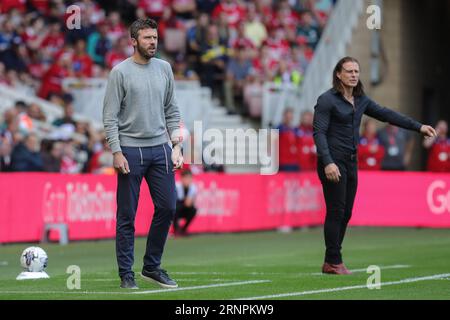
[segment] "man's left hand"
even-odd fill
[[[183,167],[184,160],[183,157],[180,144],[175,144],[177,145],[174,145],[172,150],[171,159],[173,163],[174,168],[173,171],[174,171]]]
[[[433,138],[437,137],[437,134],[434,128],[430,126],[426,125],[422,125],[421,129],[420,127],[420,131],[425,137],[426,138]]]

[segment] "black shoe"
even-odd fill
[[[134,276],[130,275],[127,275],[121,278],[121,283],[120,288],[127,289],[132,289],[134,290],[139,289],[135,281]]]
[[[163,288],[169,289],[178,287],[178,285],[175,281],[171,279],[165,270],[158,268],[159,269],[154,269],[150,271],[143,269],[141,275],[144,280],[155,283],[157,284]]]

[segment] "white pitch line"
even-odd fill
[[[87,294],[122,295],[122,294],[127,295],[144,294],[163,293],[177,291],[183,291],[214,288],[223,287],[244,285],[266,283],[271,282],[271,280],[253,280],[251,281],[246,281],[226,283],[215,284],[205,285],[186,287],[181,287],[173,289],[160,289],[143,291],[123,292],[97,292],[76,290],[70,291],[0,291],[0,294],[45,294],[43,293],[52,294]]]
[[[200,289],[204,289],[221,287],[234,286],[241,285],[256,284],[272,282],[269,280],[253,280],[251,281],[234,282],[228,283],[214,284],[198,286],[186,287],[177,288],[173,289],[163,289],[144,291],[134,292],[131,294],[146,294],[159,293],[166,292],[183,291]]]
[[[105,278],[103,279],[84,279],[84,281],[89,282],[107,282],[118,281],[118,278]]]
[[[88,282],[111,282],[118,281],[118,279],[116,278],[108,278],[110,279],[104,278],[106,279],[86,279],[83,281]],[[215,282],[233,282],[240,281],[237,279],[228,279],[219,278],[215,279],[207,279],[208,281]],[[200,282],[200,281],[204,282],[206,280],[204,279],[200,279],[182,278],[178,278],[175,280],[185,282]]]
[[[8,266],[9,262],[8,264],[8,261],[0,261],[0,266]]]
[[[171,274],[186,275],[223,275],[228,274],[230,273],[222,272],[171,272]]]
[[[381,271],[382,270],[395,269],[400,269],[411,268],[411,266],[409,265],[391,265],[389,266],[380,266]],[[354,269],[350,270],[352,273],[367,272],[367,268],[363,268],[359,269]],[[323,275],[323,273],[311,273],[311,275]]]
[[[249,275],[256,276],[283,275],[307,276],[308,275],[324,275],[321,273],[303,273],[269,272],[247,272],[249,273],[243,272],[239,273],[229,272],[173,272],[170,274],[185,275]],[[411,268],[411,265],[391,265],[389,266],[383,266],[379,267],[383,270],[394,269]],[[360,268],[362,269],[357,269],[349,270],[355,273],[361,272],[365,272],[368,270],[365,268]]]
[[[352,286],[333,288],[305,291],[271,295],[241,298],[234,300],[256,300],[269,299],[290,297],[297,296],[313,295],[314,294],[335,292],[351,290],[362,289],[367,289],[367,285],[355,285],[357,286]],[[403,284],[424,281],[441,279],[450,277],[450,273],[445,274],[440,274],[429,276],[420,277],[403,279],[403,280],[381,283],[381,286],[387,286]]]

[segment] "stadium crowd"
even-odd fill
[[[132,48],[126,26],[136,18],[151,17],[159,22],[160,56],[172,62],[175,78],[179,80],[199,80],[201,84],[212,88],[214,95],[225,103],[230,113],[248,114],[258,117],[261,111],[261,90],[263,81],[300,84],[333,4],[333,0],[259,0],[251,1],[229,0],[138,0],[98,1],[88,0],[74,1],[52,0],[5,0],[0,3],[0,82],[30,96],[35,95],[53,102],[64,110],[64,117],[52,123],[56,132],[39,143],[39,137],[32,134],[34,121],[46,122],[46,116],[39,105],[16,101],[15,106],[8,106],[1,119],[1,170],[23,171],[90,172],[103,172],[91,161],[98,162],[98,154],[110,152],[102,141],[103,133],[93,129],[89,122],[80,122],[73,119],[72,96],[63,89],[63,80],[68,77],[85,78],[107,77],[110,69],[132,54]],[[72,29],[67,26],[72,13],[70,5],[76,5],[80,10],[81,28]],[[77,133],[85,139],[74,139],[73,133]],[[41,150],[44,155],[40,161],[37,150]]]
[[[159,56],[171,62],[176,80],[197,81],[211,88],[214,96],[222,101],[230,114],[238,113],[256,118],[261,116],[262,84],[267,81],[285,84],[300,85],[334,4],[335,0],[120,0],[115,1],[99,0],[1,0],[0,5],[0,83],[30,96],[36,95],[59,105],[65,116],[50,123],[52,128],[44,138],[33,133],[37,122],[49,123],[40,105],[17,100],[13,106],[0,106],[0,171],[43,171],[69,173],[111,173],[111,152],[105,142],[103,130],[96,130],[89,121],[74,120],[73,97],[62,88],[64,78],[107,78],[110,69],[133,53],[127,27],[136,18],[151,17],[159,22]],[[310,113],[305,115],[301,127],[295,130],[296,147],[285,146],[284,138],[280,138],[280,158],[288,168],[308,170],[315,166],[310,123],[312,117]],[[79,7],[81,28],[69,29],[67,24],[72,16],[71,4]],[[291,148],[309,155],[306,160],[296,151],[293,157]],[[280,132],[290,134],[289,126],[283,125]],[[433,145],[426,145],[430,150],[442,158],[442,152],[433,151]],[[362,145],[374,143],[370,137],[362,141]],[[448,140],[440,138],[439,145],[449,145]],[[385,133],[387,144],[392,141],[391,134]]]
[[[107,77],[110,69],[133,53],[126,25],[137,18],[150,17],[158,21],[159,25],[160,56],[172,62],[175,78],[179,80],[199,80],[203,85],[211,87],[214,95],[225,103],[230,113],[240,113],[261,116],[261,90],[263,81],[288,82],[299,85],[332,7],[333,0],[274,1],[270,0],[242,1],[232,0],[135,0],[121,1],[5,0],[0,3],[0,82],[26,94],[39,96],[61,106],[66,116],[52,125],[63,128],[65,139],[44,141],[42,147],[43,151],[58,157],[78,159],[78,166],[73,165],[69,171],[64,164],[61,172],[90,172],[94,170],[88,164],[99,151],[104,151],[105,145],[101,142],[102,132],[94,132],[89,123],[79,123],[72,118],[73,109],[71,95],[64,91],[62,83],[65,78],[72,77],[84,78]],[[38,104],[26,104],[18,100],[16,104],[4,112],[2,122],[2,170],[39,170],[48,170],[45,163],[38,167],[35,161],[30,166],[16,165],[17,153],[33,160],[33,152],[26,154],[28,133],[32,128],[34,120],[46,122],[45,115]],[[70,29],[66,26],[71,14],[70,5],[76,5],[80,8],[81,28]],[[85,137],[86,142],[74,141],[69,132],[77,132]]]

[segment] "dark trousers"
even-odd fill
[[[129,274],[134,275],[132,269],[134,261],[134,241],[135,229],[134,225],[142,179],[146,179],[155,208],[153,218],[147,239],[146,251],[144,258],[144,268],[149,270],[160,266],[161,259],[171,223],[174,217],[176,206],[176,193],[173,166],[171,159],[171,148],[167,143],[152,147],[122,147],[122,151],[128,162],[131,171],[128,175],[118,174],[117,199],[116,253],[120,277]]]
[[[352,215],[352,212],[357,189],[358,180],[357,163],[356,157],[348,156],[342,156],[338,157],[333,155],[333,158],[340,171],[341,175],[339,183],[334,183],[326,179],[323,165],[319,159],[318,170],[319,177],[321,181],[326,204],[326,216],[324,228],[324,233],[326,249],[325,262],[332,264],[342,264],[342,258],[341,250],[347,227]]]
[[[189,207],[185,206],[183,201],[177,201],[176,212],[174,220],[174,231],[177,233],[186,233],[187,229],[194,218],[196,214],[197,210],[194,206]],[[179,220],[184,218],[185,219],[185,223],[184,224],[180,229]]]

